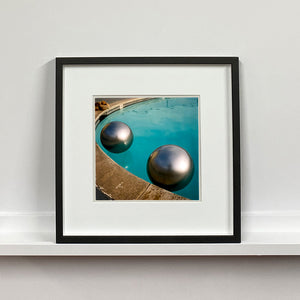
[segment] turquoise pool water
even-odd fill
[[[96,128],[96,141],[103,151],[117,163],[124,168],[135,175],[149,182],[151,182],[147,174],[146,164],[149,156],[157,147],[167,144],[174,144],[182,147],[190,153],[194,163],[194,174],[190,183],[182,189],[174,192],[175,193],[193,200],[199,200],[199,166],[198,147],[199,143],[198,126],[198,98],[194,97],[180,98],[167,98],[157,98],[126,107],[111,114],[101,121]],[[126,123],[131,129],[134,135],[133,143],[129,149],[122,153],[112,153],[106,150],[102,145],[100,139],[100,134],[103,127],[111,121],[120,121]]]

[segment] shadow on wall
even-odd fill
[[[299,279],[300,257],[294,257],[50,257],[2,257],[0,261],[0,268],[3,274],[0,283],[2,299],[91,299],[154,300],[171,299],[176,300],[187,299],[191,300],[206,299],[230,300],[234,299],[299,299]]]
[[[40,130],[38,140],[39,151],[37,151],[38,155],[36,158],[38,162],[38,169],[36,172],[37,176],[36,180],[37,192],[37,196],[36,211],[54,211],[55,193],[55,60],[51,60],[39,69],[38,79],[41,93],[39,99],[41,101],[40,122],[39,121]]]

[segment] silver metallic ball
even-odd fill
[[[147,165],[147,169],[148,175],[151,180],[154,184],[171,191],[175,191],[184,188],[191,180],[193,176],[194,168],[193,161],[191,157],[188,152],[184,149],[176,145],[165,145],[160,147],[153,151],[148,160]]]
[[[126,124],[122,122],[118,121],[114,121],[105,125],[102,130],[100,136],[101,141],[104,147],[111,152],[116,153],[118,153],[126,151],[131,145],[133,141],[133,134],[129,126]]]

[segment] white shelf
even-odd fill
[[[300,255],[300,211],[287,211],[283,212],[254,212],[242,214],[242,244],[55,244],[55,216],[53,212],[33,212],[29,213],[5,212],[0,212],[0,256],[179,256],[213,256],[256,255]]]
[[[273,255],[300,255],[300,232],[290,233],[243,233],[244,241],[240,244],[125,244],[55,244],[54,233],[19,233],[1,234],[0,239],[0,256],[188,256],[226,256]]]

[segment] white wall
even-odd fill
[[[169,0],[165,1],[101,1],[97,0],[73,1],[24,1],[0,0],[1,65],[0,72],[1,87],[0,92],[2,117],[0,121],[1,139],[1,199],[10,199],[0,203],[0,211],[53,210],[54,178],[54,58],[58,56],[173,55],[235,55],[241,58],[241,93],[243,192],[243,207],[244,211],[263,210],[300,210],[300,191],[299,178],[300,160],[299,123],[300,111],[299,91],[300,68],[300,36],[299,15],[300,5],[298,1],[240,1],[236,0],[184,1]]]
[[[192,1],[164,0],[105,1],[101,0],[70,1],[56,0],[40,1],[0,0],[0,93],[1,107],[0,130],[1,141],[0,198],[0,212],[50,212],[54,210],[54,60],[55,56],[137,56],[158,55],[240,56],[241,62],[242,174],[243,212],[284,211],[300,211],[300,186],[299,182],[300,158],[300,103],[299,99],[300,61],[300,23],[299,19],[300,3],[296,0],[277,1],[199,0]],[[286,284],[286,289],[293,299],[298,288],[295,281],[300,260],[293,258],[242,258],[176,258],[86,259],[1,258],[0,263],[0,284],[8,299],[11,292],[21,299],[22,291],[35,298],[38,292],[47,291],[46,298],[67,291],[73,296],[83,299],[88,294],[102,293],[104,300],[110,294],[126,299],[163,299],[170,298],[181,299],[188,296],[195,300],[198,295],[211,293],[233,299],[237,284],[237,300],[258,293],[257,297],[284,292],[282,284]],[[75,292],[75,285],[82,291]]]
[[[210,258],[201,257],[197,258],[162,258],[76,258],[12,258],[0,259],[0,281],[1,299],[40,300],[49,299],[96,300],[174,300],[217,300],[221,299],[240,300],[264,300],[268,299],[281,300],[299,299],[299,278],[300,260],[293,258],[260,257]]]

